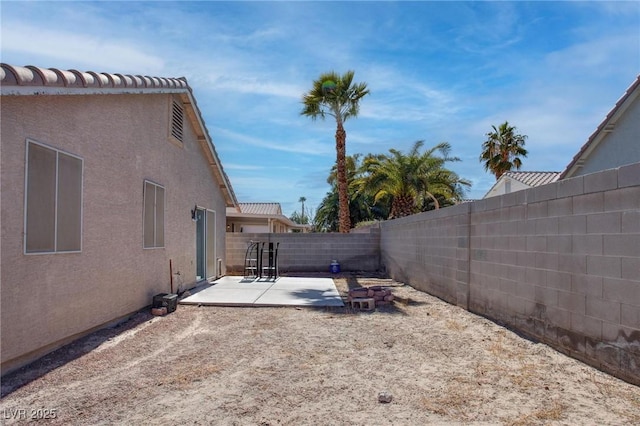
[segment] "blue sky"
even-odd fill
[[[495,181],[477,160],[486,133],[506,119],[527,137],[528,158],[524,160],[522,171],[561,171],[640,72],[640,2],[265,2],[138,2],[124,1],[75,2],[2,1],[1,5],[1,61],[11,64],[169,77],[185,76],[189,81],[224,167],[240,202],[280,202],[286,215],[300,209],[299,197],[307,197],[306,208],[315,209],[329,189],[326,179],[335,159],[335,121],[313,121],[300,115],[302,96],[322,72],[355,70],[355,81],[367,83],[372,94],[362,100],[359,117],[346,122],[347,154],[386,153],[390,147],[405,151],[417,140],[424,140],[427,148],[445,140],[452,145],[452,154],[463,159],[451,168],[474,184],[466,197],[481,198]]]

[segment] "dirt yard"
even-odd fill
[[[544,345],[533,343],[487,320],[388,279],[342,276],[334,281],[343,295],[353,286],[388,285],[405,300],[367,313],[344,308],[245,308],[178,306],[177,311],[164,317],[153,317],[145,311],[120,326],[96,332],[3,379],[0,415],[4,424],[22,423],[36,417],[48,417],[48,424],[102,424],[147,425],[151,424],[240,425],[347,425],[501,424],[510,425],[561,424],[640,425],[640,389],[565,356]],[[385,390],[393,396],[390,403],[379,402],[379,394]]]

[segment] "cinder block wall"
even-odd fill
[[[495,320],[549,344],[559,350],[636,384],[640,384],[640,163],[562,181],[552,184],[381,224],[381,259],[391,276],[444,299]]]
[[[470,203],[455,206],[380,223],[381,225],[381,248],[382,262],[390,276],[397,280],[409,283],[413,287],[468,309],[469,279],[469,219]]]
[[[331,260],[338,260],[342,271],[378,271],[380,267],[380,231],[379,227],[373,227],[367,232],[347,234],[329,233],[313,233],[309,234],[297,233],[226,233],[226,263],[228,274],[243,274],[245,253],[250,241],[279,242],[278,262],[281,273],[292,272],[302,272],[329,271]]]

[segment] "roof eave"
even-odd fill
[[[310,228],[310,226],[296,223],[290,219],[283,215],[256,214],[246,213],[236,213],[228,212],[226,216],[229,218],[234,218],[257,219],[269,219],[276,220],[285,224],[290,227],[300,229]]]
[[[560,175],[558,181],[568,177],[572,177],[579,168],[581,168],[585,161],[597,146],[606,136],[611,131],[606,129],[614,127],[617,121],[625,112],[630,105],[640,94],[640,73],[635,80],[616,103],[596,129],[589,137],[585,143]]]
[[[207,154],[208,163],[217,179],[220,185],[220,188],[224,194],[225,198],[226,207],[238,208],[238,202],[228,177],[224,170],[210,135],[205,124],[190,87],[185,93],[186,99],[183,98],[183,105],[187,110],[187,115],[192,122],[193,127],[198,130],[196,134],[198,141]]]

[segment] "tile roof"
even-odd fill
[[[554,182],[559,178],[560,172],[542,172],[534,171],[530,172],[520,171],[508,171],[504,175],[520,182],[531,187],[539,186]]]
[[[240,211],[246,214],[269,215],[282,215],[281,207],[279,203],[239,203]]]
[[[530,172],[522,171],[508,171],[503,174],[492,186],[483,197],[484,198],[491,196],[500,195],[496,194],[491,195],[496,188],[508,178],[515,180],[529,187],[534,187],[543,185],[554,182],[558,179],[560,172],[540,172],[534,171]]]
[[[640,95],[640,73],[625,92],[592,134],[560,175],[558,179],[564,179],[572,176],[588,156],[603,138],[601,136],[613,130],[613,128],[618,119],[632,102]]]
[[[176,94],[180,96],[184,105],[189,111],[188,117],[192,120],[198,140],[203,147],[212,171],[220,183],[220,187],[225,196],[227,206],[232,207],[237,206],[237,200],[229,179],[223,168],[210,135],[191,89],[185,77],[172,78],[104,73],[97,73],[92,71],[62,70],[54,68],[44,68],[33,66],[15,66],[0,62],[0,92],[1,96],[22,95],[81,95],[104,94],[138,94],[165,93]]]
[[[291,229],[296,229],[307,230],[311,229],[311,225],[304,225],[293,222],[291,219],[283,215],[280,203],[274,202],[263,202],[261,203],[238,203],[237,208],[233,208],[227,207],[226,212],[227,218],[234,218],[269,219],[269,220],[273,219],[282,222]]]
[[[130,75],[103,73],[98,73],[91,71],[83,72],[76,70],[62,70],[54,68],[47,69],[34,66],[19,67],[3,63],[0,66],[0,79],[2,83],[2,94],[50,94],[77,93],[77,89],[81,89],[81,93],[87,93],[87,89],[106,93],[110,90],[121,92],[134,92],[154,90],[181,89],[190,89],[185,77],[175,78],[154,77],[138,75]]]

